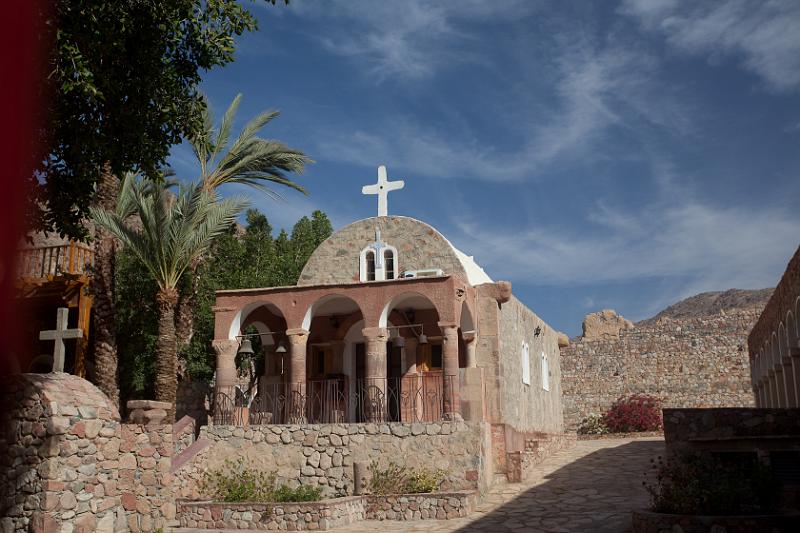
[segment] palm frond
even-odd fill
[[[241,101],[242,95],[240,92],[234,99],[223,116],[216,138],[213,142],[213,150],[211,156],[211,161],[215,162],[220,152],[227,147],[236,113]]]

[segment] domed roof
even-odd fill
[[[456,248],[439,232],[431,226],[414,218],[401,216],[385,216],[368,218],[351,223],[333,234],[316,249],[306,264],[297,285],[310,285],[359,282],[359,257],[362,250],[376,239],[376,230],[380,230],[382,241],[396,248],[398,273],[411,270],[440,269],[446,274],[459,274],[472,285],[491,283],[491,279],[473,259]]]

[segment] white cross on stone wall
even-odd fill
[[[83,332],[81,328],[71,329],[67,329],[68,323],[68,308],[57,308],[57,324],[55,330],[41,331],[39,335],[39,340],[51,340],[55,341],[53,356],[53,372],[63,372],[65,360],[65,347],[62,339],[79,338],[83,336]]]
[[[376,184],[364,186],[362,188],[362,194],[367,195],[378,195],[378,216],[388,216],[388,193],[394,190],[398,190],[404,188],[404,181],[400,180],[390,182],[387,178],[386,166],[382,165],[378,167],[378,180]]]

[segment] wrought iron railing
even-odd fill
[[[261,387],[255,400],[248,406],[243,397],[234,398],[222,393],[215,394],[213,409],[213,423],[220,425],[241,425],[323,423],[410,422],[438,421],[443,419],[445,405],[452,405],[452,401],[445,402],[445,391],[452,391],[453,387],[444,387],[445,383],[451,384],[457,376],[446,376],[436,373],[397,378],[368,378],[356,380],[341,379],[311,380],[303,384],[295,383],[270,384]]]
[[[91,248],[84,244],[72,242],[61,245],[26,248],[21,249],[19,255],[18,277],[25,279],[45,279],[66,274],[79,275],[89,274],[93,261],[93,253]]]

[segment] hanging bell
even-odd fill
[[[274,351],[277,353],[285,353],[287,352],[286,345],[284,341],[280,341],[277,346],[276,350]]]
[[[241,342],[239,347],[238,354],[243,355],[251,355],[255,353],[252,347],[252,341],[248,338],[244,338]]]

